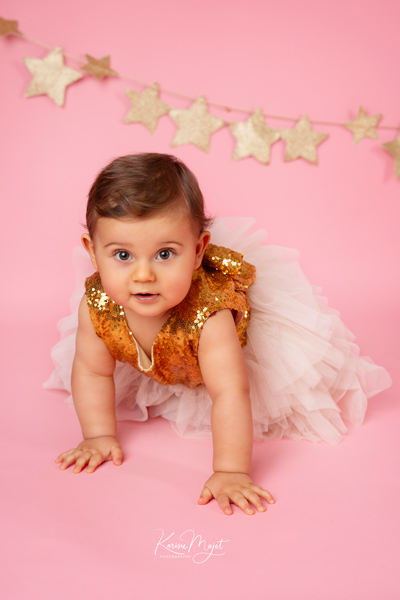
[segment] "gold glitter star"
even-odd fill
[[[18,29],[18,21],[14,20],[6,20],[0,17],[0,36],[6,36],[10,34],[21,35],[22,35],[20,31]]]
[[[155,82],[142,92],[138,92],[127,89],[125,91],[131,103],[131,108],[124,120],[125,123],[143,123],[152,134],[154,134],[160,117],[170,112],[170,107],[159,99],[159,89],[158,84]]]
[[[54,101],[58,106],[63,106],[65,97],[66,87],[83,77],[82,74],[64,65],[61,47],[58,46],[48,54],[44,59],[28,58],[22,59],[33,77],[24,97],[30,97],[40,95],[46,95]]]
[[[353,140],[355,144],[356,143],[360,142],[363,138],[368,137],[374,139],[378,139],[378,135],[375,129],[382,116],[381,114],[370,116],[367,114],[362,106],[360,106],[357,118],[344,124],[346,128],[353,132],[354,136]]]
[[[400,133],[396,139],[381,145],[394,157],[395,161],[395,176],[400,178]]]
[[[99,79],[109,76],[118,76],[118,73],[110,68],[110,57],[109,55],[100,59],[97,59],[87,54],[85,54],[88,62],[81,69],[89,73]]]
[[[231,123],[229,127],[237,141],[232,159],[236,160],[252,156],[264,164],[269,164],[270,158],[270,149],[271,145],[280,139],[280,132],[271,128],[266,125],[261,108],[257,108],[247,121],[243,122]]]
[[[191,106],[188,110],[184,110],[174,109],[170,111],[170,115],[178,127],[177,131],[171,145],[177,146],[189,143],[193,143],[206,152],[209,152],[210,140],[211,135],[225,125],[224,121],[210,114],[208,111],[207,103],[204,96],[200,96]]]
[[[316,147],[325,140],[329,136],[326,134],[312,130],[308,117],[305,114],[297,123],[293,129],[287,130],[281,130],[281,137],[286,143],[286,148],[284,160],[287,162],[294,160],[298,158],[303,158],[311,163],[316,164],[317,162],[317,154]]]

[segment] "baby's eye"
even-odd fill
[[[127,251],[118,251],[113,255],[120,261],[126,261],[130,260],[131,256]]]
[[[167,249],[162,249],[164,250],[160,250],[156,257],[157,259],[165,261],[170,259],[173,255],[174,254],[171,250]]]

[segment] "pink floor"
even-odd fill
[[[1,388],[3,398],[0,508],[2,546],[0,596],[3,600],[140,599],[268,598],[274,600],[396,600],[400,597],[399,432],[399,257],[400,180],[394,177],[393,160],[379,145],[398,136],[396,130],[379,130],[379,141],[367,139],[354,146],[350,133],[339,126],[314,126],[331,137],[318,148],[318,167],[299,160],[285,165],[282,142],[273,147],[271,166],[264,167],[253,159],[231,162],[234,141],[227,129],[213,136],[209,155],[192,146],[169,147],[176,129],[169,117],[162,118],[154,137],[141,125],[124,125],[123,119],[129,108],[124,88],[142,89],[129,81],[84,79],[69,88],[64,109],[45,97],[23,98],[31,78],[22,61],[24,56],[43,58],[49,51],[29,41],[0,37],[1,91],[0,95],[2,332]],[[363,352],[390,370],[394,386],[371,400],[363,428],[350,430],[338,447],[287,440],[254,444],[254,475],[277,499],[264,514],[224,516],[215,502],[201,508],[196,501],[211,467],[211,441],[178,438],[167,422],[122,423],[119,430],[126,460],[120,469],[107,464],[91,476],[58,471],[54,457],[80,440],[79,424],[63,393],[41,389],[51,371],[50,348],[57,340],[56,321],[66,314],[73,285],[71,254],[81,235],[86,193],[97,171],[116,155],[142,151],[175,152],[197,173],[212,214],[254,216],[259,226],[268,229],[271,243],[300,249],[303,268],[328,297],[355,334]],[[306,111],[311,119],[346,121],[354,118],[361,103],[369,114],[383,113],[383,125],[399,125],[397,57],[399,9],[396,1],[261,2],[160,2],[70,0],[65,2],[15,0],[0,11],[1,18],[18,20],[20,31],[52,48],[58,44],[72,56],[111,56],[111,66],[125,75],[195,97],[204,94],[209,100],[298,118]],[[184,109],[190,103],[165,95],[163,100]],[[223,114],[226,119],[245,119],[244,113]],[[288,127],[292,124],[270,120],[271,126]]]
[[[5,324],[8,342],[6,356],[18,356],[25,373],[10,368],[4,376],[3,397],[11,400],[3,425],[2,446],[2,492],[1,500],[3,556],[2,599],[68,600],[85,597],[104,600],[110,596],[128,600],[135,598],[201,599],[212,588],[214,597],[242,598],[253,594],[263,598],[397,600],[400,590],[397,576],[399,553],[398,483],[399,443],[397,388],[372,401],[364,427],[352,431],[337,448],[289,440],[254,444],[254,474],[274,495],[277,503],[264,513],[248,517],[236,509],[231,517],[224,516],[215,503],[202,507],[195,504],[204,480],[209,476],[211,457],[211,442],[179,439],[167,423],[158,419],[144,424],[123,423],[120,429],[126,462],[119,469],[108,464],[92,475],[59,472],[51,460],[63,449],[79,440],[79,431],[72,410],[62,403],[61,393],[42,392],[40,385],[48,371],[48,326],[42,317],[35,323],[20,322],[25,341]],[[190,550],[179,549],[175,555],[164,546],[169,543],[189,543],[197,537]],[[388,357],[386,363],[393,372],[399,363]],[[33,339],[42,339],[32,353]]]

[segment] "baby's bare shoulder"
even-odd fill
[[[84,295],[81,300],[78,311],[78,325],[76,341],[76,352],[75,359],[81,361],[91,367],[93,371],[98,371],[98,366],[101,365],[101,370],[113,371],[115,363],[115,359],[111,355],[102,339],[97,334],[91,320],[89,309],[87,303],[86,295]]]

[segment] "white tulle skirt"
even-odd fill
[[[273,246],[264,245],[266,234],[263,230],[248,234],[249,229],[255,224],[253,219],[227,218],[216,219],[212,229],[212,243],[242,252],[245,260],[257,267],[257,279],[249,290],[252,313],[248,331],[248,341],[244,351],[250,380],[254,433],[255,439],[288,437],[316,442],[322,440],[331,444],[337,444],[346,431],[345,420],[357,426],[362,424],[367,406],[367,399],[391,385],[391,379],[385,369],[374,365],[371,359],[359,356],[359,349],[353,342],[354,337],[341,321],[338,312],[329,308],[324,298],[309,284],[298,263],[298,253],[294,250]],[[182,385],[162,386],[127,364],[118,362],[115,373],[117,419],[144,421],[150,417],[161,416],[168,420],[180,436],[209,437],[211,433],[211,400],[204,385],[191,390]],[[84,279],[94,271],[85,250],[76,247],[74,254],[76,288],[71,300],[71,315],[61,320],[58,325],[62,337],[52,351],[55,370],[43,387],[54,389],[62,389],[71,393],[71,373],[74,354],[77,323],[77,309],[84,290]]]

